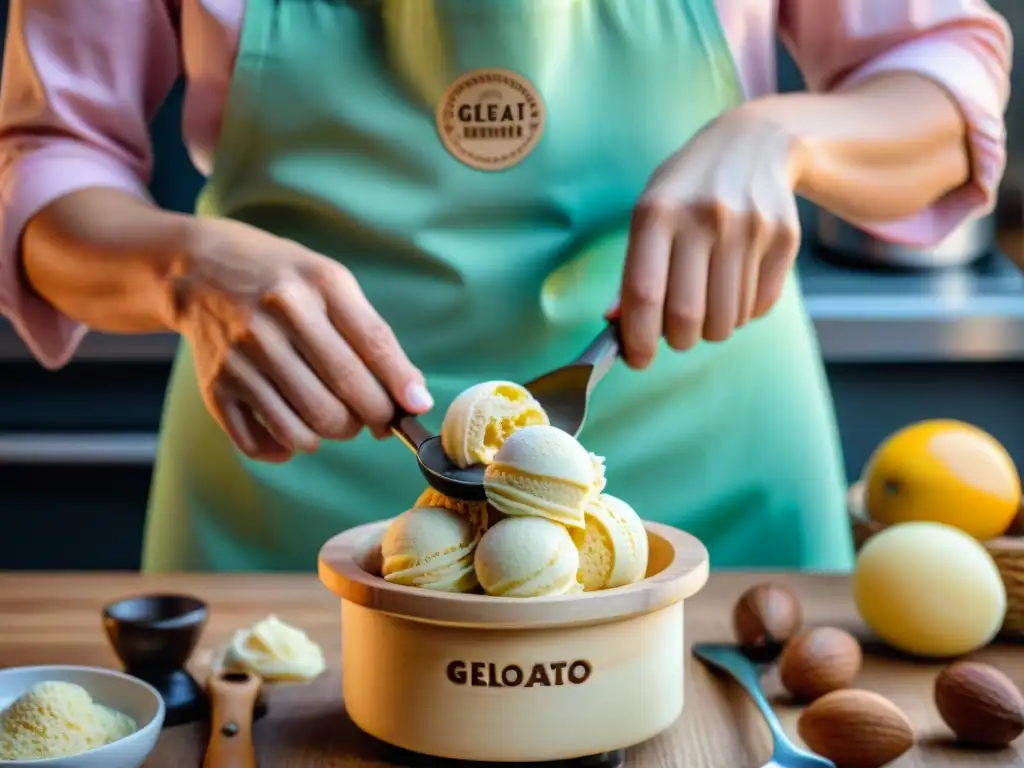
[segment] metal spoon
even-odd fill
[[[836,768],[832,761],[797,748],[786,735],[779,720],[766,698],[761,687],[759,669],[735,645],[719,644],[698,644],[693,647],[693,654],[705,663],[731,676],[746,692],[755,703],[767,723],[773,739],[773,750],[770,760],[761,768]]]
[[[607,372],[619,354],[618,329],[616,323],[610,323],[573,362],[536,378],[525,385],[547,412],[552,425],[575,436],[579,434],[585,422],[590,395],[597,383]],[[413,415],[398,409],[391,425],[392,432],[416,455],[420,471],[431,487],[448,497],[470,501],[486,500],[483,485],[484,466],[476,465],[463,469],[452,463],[442,448],[439,436],[432,435]]]

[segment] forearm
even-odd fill
[[[965,123],[957,105],[941,87],[929,79],[910,73],[893,73],[873,78],[850,90],[821,94],[791,94],[774,96],[746,104],[743,108],[778,125],[793,141],[795,190],[802,196],[849,221],[883,222],[911,216],[969,180],[971,172]]]
[[[51,203],[30,220],[22,236],[21,251],[25,277],[34,291],[53,306],[70,317],[100,331],[119,333],[146,333],[169,329],[174,316],[171,277],[177,258],[184,251],[190,217],[164,211],[128,193],[106,188],[90,188],[71,193]]]

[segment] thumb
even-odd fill
[[[368,300],[352,274],[341,265],[332,262],[324,288],[324,296],[331,321],[374,376],[385,388],[400,408],[417,415],[428,411],[434,406],[434,400],[426,386],[424,375],[408,358],[390,327]]]
[[[397,406],[411,414],[419,415],[431,410],[434,405],[434,400],[426,385],[424,374],[411,362],[390,330],[381,320],[369,322],[365,334],[352,334],[348,341],[373,375],[386,389]]]
[[[409,359],[388,326],[378,316],[371,320],[369,315],[364,334],[353,334],[349,341],[371,372],[388,391],[397,405],[409,413],[419,415],[431,410],[434,405],[434,400],[426,385],[424,375]]]
[[[427,412],[433,407],[434,401],[432,396],[427,388],[422,375],[417,370],[418,377],[413,380],[405,387],[401,403],[404,408],[411,413],[418,414]]]

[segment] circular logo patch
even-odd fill
[[[442,141],[450,153],[463,163],[479,170],[498,171],[514,166],[530,154],[540,140],[545,121],[545,108],[539,94],[529,81],[514,72],[502,69],[482,69],[471,71],[461,76],[447,89],[436,109],[436,123]]]

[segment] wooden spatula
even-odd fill
[[[256,768],[257,764],[252,737],[254,710],[261,685],[260,678],[250,673],[227,671],[212,675],[208,682],[211,710],[209,743],[202,768]]]

